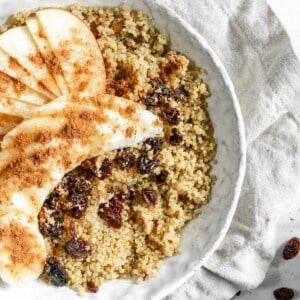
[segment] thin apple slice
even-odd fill
[[[12,98],[0,97],[0,113],[12,116],[23,118],[27,115],[33,111],[33,109],[37,108],[38,106],[34,104],[22,101],[23,100],[14,99]]]
[[[49,92],[47,88],[37,81],[35,77],[34,77],[25,69],[20,65],[16,59],[8,55],[5,51],[0,48],[0,71],[25,84],[32,89],[42,94],[48,98],[49,100],[53,98],[53,93]]]
[[[90,30],[80,19],[71,13],[62,9],[50,8],[39,10],[36,14],[45,35],[55,55],[59,62],[70,91],[77,92],[79,96],[96,96],[105,93],[105,85],[106,77],[103,59],[98,43]]]
[[[56,58],[52,50],[40,24],[37,18],[31,18],[26,21],[26,24],[32,36],[32,37],[36,44],[45,61],[52,76],[55,80],[58,86],[63,94],[70,92],[68,88],[59,63]]]
[[[0,71],[0,97],[19,99],[26,102],[39,105],[42,105],[48,102],[48,98],[45,96],[35,91],[34,91],[28,87],[23,83],[19,81]]]
[[[52,77],[33,39],[32,38],[28,29],[26,26],[20,26],[9,30],[0,35],[0,47],[9,55],[17,60],[19,64],[23,66],[33,76],[47,88],[52,93],[56,96],[62,95],[56,83]]]

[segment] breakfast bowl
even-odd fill
[[[170,49],[189,58],[192,65],[201,66],[201,77],[209,87],[209,94],[207,110],[211,121],[216,147],[216,153],[212,163],[212,175],[213,187],[209,202],[201,207],[199,215],[188,222],[182,230],[179,253],[164,256],[172,256],[164,259],[155,277],[146,280],[137,284],[131,280],[108,278],[112,279],[103,283],[97,294],[89,293],[83,296],[89,299],[160,299],[171,293],[200,269],[218,247],[228,230],[236,209],[244,176],[246,152],[245,143],[245,136],[242,117],[234,88],[224,67],[219,59],[201,35],[194,30],[188,23],[156,1],[152,0],[134,1],[105,1],[88,0],[79,2],[85,6],[118,6],[123,3],[152,16],[155,27],[160,31],[165,31],[170,37]],[[46,284],[41,280],[36,280],[22,285],[8,286],[4,283],[0,285],[0,297],[7,299],[16,299],[22,297],[22,299],[82,299],[82,297],[67,287],[54,287]],[[23,10],[33,10],[39,7],[58,7],[72,5],[74,1],[23,1],[23,2],[0,0],[0,19],[3,24],[9,16]],[[197,182],[197,173],[194,178]],[[102,212],[98,215],[103,216]]]

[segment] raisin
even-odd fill
[[[84,161],[81,165],[82,170],[83,170],[85,175],[88,177],[89,177],[93,176],[97,178],[101,178],[101,174],[102,175],[99,167],[95,158],[91,158],[93,159],[88,159]]]
[[[180,115],[179,111],[175,108],[169,108],[164,111],[163,111],[162,115],[165,120],[170,124],[168,125],[178,125],[180,121]]]
[[[143,189],[142,190],[142,198],[143,200],[146,204],[154,206],[156,204],[157,200],[157,196],[155,191],[151,189],[145,189],[147,188]]]
[[[56,212],[53,212],[47,216],[47,214],[45,218],[42,218],[41,222],[39,224],[39,229],[41,233],[45,236],[53,237],[57,238],[61,236],[63,229],[63,218],[60,214]],[[42,212],[42,210],[40,214],[44,213]]]
[[[88,196],[85,194],[69,194],[65,201],[63,202],[62,207],[64,211],[69,212],[69,214],[73,217],[77,219],[80,219],[84,214],[88,206]]]
[[[142,174],[149,174],[154,171],[154,170],[158,165],[158,160],[156,159],[151,159],[146,156],[141,156],[138,161],[138,168],[137,168],[139,173]]]
[[[156,182],[159,183],[165,183],[169,174],[170,173],[166,170],[162,170],[157,176],[156,174]]]
[[[104,179],[108,178],[112,176],[113,162],[113,161],[107,158],[105,158],[102,163],[100,170],[101,170],[101,175],[100,179]]]
[[[283,251],[283,255],[284,259],[291,259],[297,256],[299,252],[300,248],[300,242],[299,238],[295,237],[293,237],[293,238],[289,240],[285,247]]]
[[[159,98],[158,99],[157,95],[151,94],[153,95],[149,95],[142,99],[142,101],[144,104],[145,105],[149,108],[150,107],[155,107],[160,105],[161,104]]]
[[[90,291],[92,293],[97,293],[99,288],[98,287],[93,281],[87,281],[87,287],[88,291]]]
[[[56,286],[62,286],[66,285],[67,281],[67,274],[65,269],[64,268],[55,258],[51,257],[46,260],[46,263],[44,267],[44,273],[49,277],[51,284],[55,285]]]
[[[114,161],[115,161],[118,166],[123,170],[127,169],[132,168],[135,166],[136,160],[136,156],[132,153],[130,152],[128,148],[127,148],[120,152],[118,152],[118,153]]]
[[[280,300],[289,300],[293,299],[294,295],[294,291],[292,289],[284,287],[277,289],[273,292],[275,299]]]
[[[161,151],[162,150],[163,142],[164,142],[163,138],[159,137],[155,137],[157,138],[149,138],[144,141],[144,145],[147,146],[149,146],[149,149],[146,150],[153,150],[154,154],[155,154]]]
[[[169,143],[174,146],[176,146],[180,145],[183,141],[183,137],[179,130],[175,128],[173,128],[170,135],[169,139]]]
[[[77,176],[72,174],[67,177],[67,181],[66,185],[70,196],[71,195],[84,194],[88,193],[91,189],[92,187],[90,182],[85,178],[81,176]]]
[[[183,88],[185,87],[180,87],[175,89],[173,94],[174,96],[174,100],[177,102],[184,102],[187,98],[189,95],[189,93]]]
[[[56,189],[46,198],[46,199],[43,205],[45,207],[53,210],[58,208],[58,204],[61,197],[62,196],[60,192]]]
[[[123,205],[121,201],[119,201],[117,196],[113,196],[108,202],[108,206],[104,204],[100,204],[98,212],[99,217],[100,217],[105,220],[112,227],[118,229],[122,227],[122,215]]]
[[[73,258],[85,258],[91,255],[92,249],[90,245],[86,240],[79,238],[73,238],[65,244],[65,249],[68,254]]]
[[[241,295],[241,291],[239,291],[234,295],[236,296],[240,296]]]

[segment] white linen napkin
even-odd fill
[[[156,0],[163,5],[175,11],[201,33],[216,52],[225,66],[234,84],[245,122],[248,152],[246,176],[237,211],[229,231],[221,246],[207,262],[203,268],[174,293],[166,298],[174,300],[179,299],[208,300],[230,299],[239,290],[253,289],[262,282],[273,258],[275,253],[276,226],[278,218],[285,210],[286,204],[295,201],[300,193],[298,188],[300,175],[300,109],[298,104],[300,100],[300,65],[292,50],[288,36],[275,16],[264,0]]]

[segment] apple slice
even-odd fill
[[[31,76],[29,72],[20,65],[16,59],[8,55],[5,51],[0,48],[0,71],[25,84],[32,89],[46,96],[49,100],[53,98],[53,94],[45,87],[40,83],[32,76]]]
[[[57,96],[62,95],[56,83],[52,77],[41,55],[26,26],[21,26],[9,30],[0,35],[0,47],[9,55],[17,60],[19,64],[23,66],[33,76],[47,88],[53,95]]]
[[[32,18],[28,20],[27,19],[26,24],[39,50],[48,66],[48,68],[52,76],[55,80],[60,89],[63,94],[70,93],[68,88],[60,66],[46,38],[42,28],[37,18]]]
[[[59,62],[70,91],[76,93],[80,96],[96,96],[105,93],[105,85],[106,77],[103,59],[98,43],[90,30],[80,19],[71,13],[62,9],[50,8],[40,10],[35,14],[40,24],[52,50]]]
[[[19,81],[0,71],[0,97],[19,99],[26,102],[39,105],[42,105],[48,102],[48,98],[45,97],[47,96],[42,95],[26,86],[25,84]]]
[[[33,111],[33,109],[37,108],[38,106],[34,104],[22,101],[23,100],[14,99],[12,98],[0,97],[0,113],[12,116],[23,118],[27,115]]]

